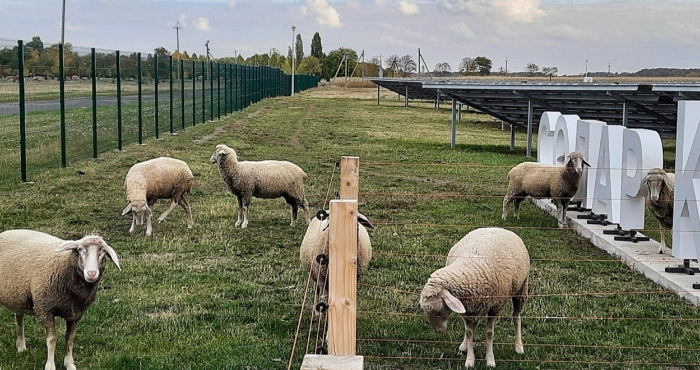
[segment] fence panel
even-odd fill
[[[19,138],[20,126],[19,95],[20,91],[19,86],[19,62],[18,49],[18,40],[0,39],[0,75],[0,182],[15,181],[20,180],[20,167]]]

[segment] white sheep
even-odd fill
[[[566,211],[571,198],[575,195],[580,184],[584,165],[591,167],[580,152],[575,151],[567,155],[565,166],[556,166],[535,162],[524,162],[517,165],[508,172],[508,191],[503,200],[502,219],[506,219],[509,202],[514,202],[514,213],[518,219],[520,203],[528,196],[535,198],[551,198],[557,207],[557,220],[560,227],[566,227]],[[563,155],[556,159],[561,162],[565,159]]]
[[[673,227],[673,206],[675,182],[675,174],[671,173],[666,173],[662,168],[652,168],[642,182],[642,186],[646,185],[649,194],[646,198],[646,205],[649,210],[659,222],[660,232],[660,245],[659,254],[663,254],[666,247],[665,238],[665,229],[671,230]]]
[[[297,219],[299,207],[305,211],[307,223],[309,220],[309,206],[304,194],[304,179],[308,176],[301,168],[291,162],[271,160],[257,161],[239,161],[234,150],[223,144],[219,144],[210,158],[210,163],[218,165],[219,171],[230,192],[236,196],[238,201],[238,216],[235,227],[246,228],[249,222],[248,215],[248,208],[253,197],[268,199],[283,197],[291,207],[291,221],[290,226],[294,226]]]
[[[129,204],[122,212],[122,216],[132,211],[132,221],[129,232],[133,234],[138,219],[138,224],[142,226],[144,213],[147,217],[146,237],[152,234],[151,220],[153,206],[159,199],[170,199],[171,203],[168,209],[162,213],[158,219],[159,223],[163,221],[172,210],[179,204],[186,211],[188,228],[194,227],[189,203],[185,198],[185,194],[189,194],[194,184],[194,177],[186,162],[177,159],[166,157],[160,157],[132,165],[125,178],[124,186]]]
[[[98,235],[89,235],[77,241],[66,241],[45,233],[31,230],[9,230],[0,233],[0,304],[14,312],[16,317],[17,333],[16,347],[19,352],[26,350],[23,321],[24,315],[35,315],[37,319],[46,329],[47,356],[45,370],[55,370],[54,355],[56,344],[55,317],[63,317],[66,321],[66,345],[67,351],[63,365],[69,370],[75,370],[73,355],[73,345],[75,330],[78,322],[96,298],[99,281],[105,271],[105,255],[121,270],[117,253]]]
[[[300,259],[305,271],[310,271],[314,280],[319,288],[323,289],[327,288],[327,275],[328,271],[327,266],[327,260],[320,264],[316,258],[320,253],[328,257],[329,249],[329,217],[315,217],[310,221],[300,247]],[[359,280],[367,268],[372,257],[372,248],[370,238],[366,228],[373,229],[375,228],[363,214],[358,214],[357,278]],[[329,211],[325,211],[324,215],[328,215]]]
[[[494,327],[500,312],[510,298],[513,303],[513,323],[515,327],[515,348],[517,353],[524,353],[521,335],[521,311],[527,299],[527,285],[530,262],[528,252],[521,238],[511,231],[499,228],[483,228],[471,231],[450,249],[445,267],[439,269],[432,273],[421,293],[419,302],[434,330],[441,332],[447,328],[447,319],[451,312],[461,313],[465,326],[465,337],[458,350],[467,353],[465,366],[473,368],[475,361],[473,346],[473,334],[480,318],[487,315],[486,342],[487,349],[486,356],[487,366],[495,367],[493,349]]]

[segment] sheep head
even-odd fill
[[[221,163],[227,157],[231,158],[235,161],[237,161],[237,156],[235,150],[223,144],[216,145],[216,149],[210,158],[210,163],[214,164]]]
[[[70,251],[78,253],[78,268],[82,271],[82,275],[85,281],[89,283],[96,283],[101,277],[100,271],[103,270],[106,256],[121,270],[118,254],[99,236],[95,235],[89,235],[79,240],[73,241],[67,241],[55,250],[57,252]]]
[[[446,331],[448,316],[453,312],[465,314],[466,310],[460,300],[453,295],[445,288],[434,283],[428,282],[421,293],[419,303],[426,314],[429,321],[433,329],[438,332]]]
[[[590,165],[584,158],[582,153],[578,151],[575,151],[570,153],[570,154],[566,156],[566,166],[574,169],[577,174],[581,174],[583,170],[583,165],[590,167]],[[556,159],[560,162],[564,162],[565,159],[563,154]]]
[[[138,225],[143,225],[144,218],[144,214],[150,217],[152,214],[152,210],[148,206],[147,202],[143,201],[131,201],[127,206],[122,212],[122,216],[130,212],[133,212],[133,216],[136,218]]]
[[[670,189],[671,187],[671,182],[669,177],[663,169],[659,168],[654,168],[649,171],[647,175],[642,182],[642,186],[646,185],[648,190],[649,196],[652,201],[658,201],[659,198],[664,186]]]

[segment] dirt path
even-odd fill
[[[217,137],[223,133],[232,130],[236,130],[242,128],[242,120],[239,119],[234,122],[230,124],[216,127],[213,132],[193,140],[197,144],[203,144]],[[252,112],[247,115],[247,119],[254,118],[263,113],[270,108],[266,106],[264,106],[254,112]]]
[[[290,139],[290,144],[294,147],[302,147],[301,142],[300,144],[299,138],[304,126],[304,122],[312,118],[312,116],[315,110],[316,106],[312,104],[312,105],[308,106],[306,114],[304,117],[298,120],[296,130],[292,135]]]

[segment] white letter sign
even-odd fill
[[[537,161],[541,163],[549,164],[551,165],[556,163],[553,161],[554,143],[554,131],[557,120],[561,114],[560,112],[544,112],[541,117],[539,125],[538,133],[537,156]]]
[[[625,129],[623,133],[622,158],[622,199],[619,225],[624,230],[635,230],[644,229],[645,201],[646,189],[640,189],[641,182],[651,168],[663,168],[663,151],[660,135],[655,131],[643,129]]]
[[[700,101],[678,101],[678,116],[676,140],[676,167],[674,198],[672,253],[674,257],[681,259],[696,259],[700,254],[700,221],[698,198],[700,191],[700,129]]]

